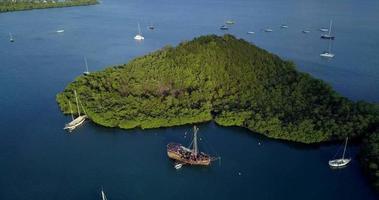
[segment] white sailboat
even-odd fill
[[[329,39],[329,46],[328,51],[326,51],[320,54],[321,57],[328,58],[333,58],[334,56],[333,52],[332,54],[331,51],[331,42]]]
[[[78,114],[78,115],[79,116],[74,119],[72,112],[71,106],[70,102],[69,104],[72,117],[72,121],[66,124],[64,128],[64,129],[69,131],[69,132],[73,131],[73,130],[84,122],[87,117],[88,116],[84,113],[84,115],[81,115],[79,107],[79,103],[80,103],[77,97],[77,94],[75,90],[74,91],[76,102]],[[84,109],[82,110],[84,111]],[[83,106],[82,107],[83,109]]]
[[[14,42],[14,39],[11,33],[9,31],[9,38],[10,42]]]
[[[345,141],[344,150],[342,156],[342,158],[332,160],[328,160],[330,161],[328,162],[330,167],[337,168],[343,167],[347,165],[351,160],[351,158],[345,158],[345,154],[347,146],[348,140],[348,139],[347,137]]]
[[[102,188],[101,192],[101,196],[102,200],[107,200],[107,198],[104,191],[103,190]]]
[[[86,71],[83,72],[84,75],[89,75],[90,73],[88,69],[88,66],[87,59],[85,56],[84,59],[85,63]]]
[[[331,35],[333,21],[331,19],[330,21],[330,25],[328,31],[330,31],[326,34],[324,34],[320,37],[323,39],[329,39],[334,40],[335,38],[335,37]]]
[[[139,41],[144,40],[144,36],[143,38],[140,27],[140,25],[138,22],[138,33],[134,38],[134,39]]]

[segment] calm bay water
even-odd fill
[[[95,6],[19,12],[0,14],[0,173],[0,199],[54,199],[58,200],[79,199],[100,199],[99,190],[102,185],[109,199],[293,199],[377,199],[360,169],[358,161],[354,159],[349,167],[342,170],[330,170],[326,163],[340,147],[333,145],[311,147],[268,139],[240,128],[221,128],[212,123],[200,125],[204,150],[221,156],[222,160],[208,168],[186,167],[176,171],[166,156],[165,145],[172,141],[189,143],[188,138],[184,138],[184,134],[191,126],[149,130],[123,130],[103,128],[89,122],[70,135],[61,129],[70,118],[61,114],[55,102],[55,95],[84,70],[83,56],[87,57],[90,70],[100,70],[107,66],[125,63],[133,58],[158,49],[168,44],[173,45],[203,34],[224,34],[218,28],[227,19],[232,18],[237,22],[228,32],[245,39],[296,63],[299,69],[328,82],[341,94],[355,100],[379,101],[379,58],[379,2],[375,0],[362,2],[349,0],[321,1],[238,0],[174,1],[163,0],[153,1],[136,1],[109,0]],[[328,42],[320,39],[319,27],[328,26],[330,18],[334,20],[334,32],[337,37],[333,44],[334,59],[329,61],[320,58],[319,54],[328,47]],[[133,39],[139,22],[146,40],[137,44]],[[11,44],[8,40],[8,32],[12,32],[16,42]],[[145,28],[152,22],[157,29],[151,32]],[[358,149],[354,147],[348,151],[355,158]],[[313,32],[302,35],[301,30],[308,28]],[[262,32],[263,28],[273,28],[273,33]],[[280,29],[280,24],[287,24],[289,29]],[[247,35],[246,31],[255,31],[256,35]],[[55,33],[59,29],[65,29],[64,34]]]

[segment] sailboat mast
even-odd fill
[[[328,52],[331,53],[331,40],[329,40],[329,47]]]
[[[346,148],[347,147],[348,137],[347,137],[345,141],[344,151],[343,152],[342,159],[344,159]]]
[[[73,121],[74,119],[72,109],[70,101],[69,102],[69,106],[72,119]]]
[[[88,67],[87,59],[88,58],[84,57],[86,69],[86,72],[89,72]]]
[[[141,33],[140,24],[138,22],[138,32],[141,36]]]
[[[331,19],[330,21],[329,34],[330,35],[331,35],[332,25],[333,21]]]
[[[194,127],[194,134],[193,145],[194,149],[193,150],[196,157],[198,153],[197,135],[198,128],[195,126]]]
[[[74,91],[76,102],[78,113],[79,117],[80,115],[80,111],[78,101],[76,90],[74,90]]]

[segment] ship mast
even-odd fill
[[[197,135],[198,128],[195,126],[194,127],[194,134],[193,145],[194,149],[193,147],[193,151],[195,155],[196,157],[198,153]]]
[[[76,90],[74,90],[75,98],[76,98],[76,102],[78,113],[79,117],[80,115],[80,111],[78,101]]]
[[[73,121],[74,119],[72,109],[70,101],[69,102],[69,106],[72,119]]]
[[[348,137],[347,137],[345,141],[344,151],[343,152],[342,159],[344,159],[346,148],[347,147]]]

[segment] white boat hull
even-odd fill
[[[87,117],[86,115],[81,115],[83,116],[80,116],[76,118],[72,121],[69,123],[65,125],[64,129],[70,131],[70,132],[75,129],[75,128],[79,126],[84,122]]]
[[[143,36],[138,34],[139,35],[137,35],[133,38],[136,40],[144,40],[144,37]]]
[[[328,53],[324,53],[320,54],[321,57],[328,58],[333,58],[334,56],[334,54]]]
[[[329,162],[329,166],[333,168],[337,168],[344,167],[348,164],[349,164],[351,160],[350,158],[348,159],[341,159],[343,158],[339,159],[331,160]]]

